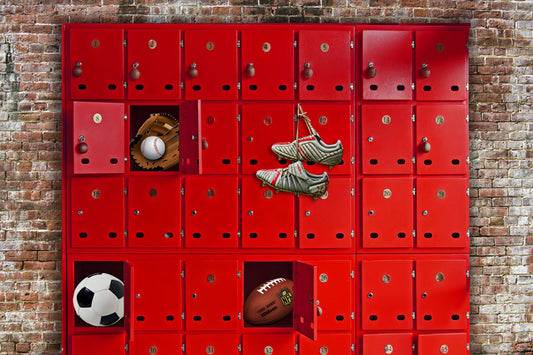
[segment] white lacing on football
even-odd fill
[[[284,278],[278,278],[271,280],[263,285],[256,291],[262,294],[267,291],[272,287],[282,282],[286,281],[286,279]]]

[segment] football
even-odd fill
[[[114,324],[124,317],[124,285],[122,281],[114,276],[106,273],[97,273],[84,278],[76,287],[74,291],[73,300],[74,308],[77,315],[85,322],[93,326],[109,326]]]
[[[256,287],[248,296],[245,302],[243,312],[245,320],[249,323],[255,325],[267,325],[275,323],[286,317],[293,309],[293,281],[283,278],[277,278],[268,281]]]

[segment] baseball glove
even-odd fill
[[[132,159],[139,168],[143,170],[153,171],[158,170],[166,170],[179,163],[179,125],[178,120],[166,113],[154,113],[147,119],[139,129],[136,135],[130,142],[130,154]],[[143,140],[150,136],[156,136],[162,139],[165,144],[165,152],[162,157],[156,160],[150,160],[144,157],[141,151],[141,145]]]

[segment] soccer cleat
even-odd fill
[[[303,165],[300,161],[296,161],[285,168],[273,169],[264,169],[256,171],[256,175],[263,183],[272,187],[278,192],[279,190],[287,192],[300,193],[310,195],[317,198],[325,194],[329,185],[329,178],[327,172],[325,172],[321,175],[312,174],[306,171]]]
[[[292,142],[278,143],[274,144],[271,148],[274,153],[280,158],[295,161],[310,161],[322,164],[328,165],[331,167],[341,163],[343,154],[343,147],[340,140],[339,140],[334,144],[329,145],[323,142],[317,131],[312,127],[310,120],[303,111],[301,106],[298,104],[298,118],[304,118],[307,127],[311,135],[305,137],[299,138],[297,128],[296,140]]]

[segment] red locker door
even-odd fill
[[[412,112],[411,105],[362,105],[362,170],[364,174],[409,174],[413,172],[413,154]]]
[[[128,56],[127,67],[128,99],[151,100],[177,99],[181,98],[180,77],[181,60],[180,51],[181,32],[177,30],[159,29],[136,29],[127,31],[128,39],[128,44],[127,48]]]
[[[413,246],[413,232],[414,228],[413,223],[414,200],[413,191],[413,179],[409,177],[395,177],[393,178],[364,178],[362,181],[362,221],[363,225],[362,232],[362,238],[363,248],[409,248]]]
[[[288,334],[284,333],[280,334],[274,334],[271,333],[267,334],[243,334],[243,355],[275,355],[279,354],[286,355],[292,355],[296,354],[295,344],[296,346],[296,339],[294,334]]]
[[[170,333],[153,333],[149,334],[136,334],[133,340],[130,341],[129,346],[130,351],[129,352],[130,355],[153,355],[151,354],[179,355],[183,354],[182,349],[182,337],[180,334]]]
[[[227,355],[240,355],[240,336],[237,334],[220,334],[211,333],[207,334],[192,334],[186,335],[185,353],[189,355],[202,355],[206,354],[209,355],[213,354],[218,355],[218,354]]]
[[[311,121],[312,126],[318,133],[325,144],[332,145],[340,140],[343,147],[343,156],[340,164],[330,168],[326,165],[319,164],[312,162],[304,162],[304,166],[310,173],[321,174],[326,170],[329,175],[351,175],[353,170],[352,160],[353,138],[353,130],[351,110],[350,105],[322,105],[304,104],[302,108]],[[298,123],[299,125],[299,137],[302,138],[311,134],[307,128],[304,119],[300,119]]]
[[[120,103],[86,102],[73,102],[73,144],[74,174],[95,174],[123,173],[125,164],[124,125],[124,105]]]
[[[363,50],[362,53],[362,70],[361,74],[363,86],[363,100],[410,100],[412,97],[412,55],[413,51],[412,46],[412,32],[408,31],[390,30],[392,31],[385,30],[373,31],[362,31]]]
[[[307,100],[349,100],[352,96],[353,85],[352,76],[354,64],[353,55],[354,51],[352,44],[352,31],[323,31],[303,30],[299,32],[299,71],[298,75],[299,81],[299,91],[300,99]]]
[[[424,330],[456,329],[461,330],[466,329],[468,324],[468,319],[469,301],[468,297],[469,289],[469,279],[467,275],[468,268],[466,260],[420,260],[416,262],[416,285],[417,329]]]
[[[348,248],[352,247],[352,240],[354,228],[354,215],[353,211],[354,205],[354,200],[352,183],[350,178],[330,177],[330,181],[328,190],[326,194],[316,200],[309,196],[300,195],[299,200],[299,242],[300,248]]]
[[[468,178],[447,178],[417,178],[417,246],[423,248],[469,248],[469,213]]]
[[[411,333],[403,333],[401,334],[367,334],[363,335],[363,350],[362,354],[367,355],[385,355],[383,354],[391,355],[410,355],[414,354],[413,340]]]
[[[180,126],[179,139],[179,146],[180,162],[179,168],[182,173],[187,174],[199,174],[200,170],[200,152],[202,151],[201,142],[198,138],[200,133],[201,125],[200,115],[201,115],[202,104],[199,100],[197,101],[185,102],[180,105],[179,122]]]
[[[461,333],[444,333],[440,334],[420,334],[418,337],[418,354],[431,355],[440,355],[444,354],[451,355],[465,355],[469,354],[469,347],[467,339],[467,334]]]
[[[469,151],[468,138],[468,112],[465,104],[442,104],[438,105],[418,105],[416,122],[417,170],[417,174],[467,174],[469,169],[468,158]]]
[[[74,355],[92,355],[96,354],[109,355],[114,355],[127,354],[126,349],[126,333],[120,333],[118,334],[102,334],[80,335],[73,335],[71,338],[71,346],[69,354]]]
[[[71,235],[72,247],[102,247],[106,248],[117,247],[123,247],[125,243],[124,233],[125,231],[124,212],[125,206],[124,183],[122,178],[106,177],[92,178],[82,177],[71,179]]]
[[[352,340],[350,334],[339,334],[319,333],[318,338],[314,341],[303,336],[299,336],[299,347],[301,355],[334,355],[338,354],[343,355],[347,355],[354,354],[354,350]]]
[[[294,108],[292,104],[255,104],[245,103],[242,107],[242,142],[243,174],[254,174],[260,169],[269,169],[283,167],[289,163],[285,160],[279,160],[270,148],[273,144],[281,142],[290,142],[295,139],[294,130]]]
[[[129,178],[129,246],[136,247],[181,247],[181,179],[162,177],[136,177]]]
[[[185,179],[185,246],[189,248],[238,248],[238,179],[233,177],[189,177]]]
[[[70,30],[69,53],[69,66],[67,73],[70,83],[70,99],[111,100],[124,98],[124,33],[122,29],[79,28]]]
[[[406,260],[366,260],[361,262],[361,279],[362,287],[361,291],[362,309],[362,330],[403,330],[412,329],[413,325],[413,295],[412,291],[413,279],[413,266],[412,261]]]
[[[132,262],[134,270],[133,275],[133,318],[135,331],[154,330],[160,331],[169,330],[177,330],[181,329],[181,309],[182,299],[181,276],[181,268],[179,260],[173,257],[166,257],[158,256],[152,259],[138,260]]]
[[[314,341],[317,337],[317,314],[318,310],[317,297],[317,286],[316,282],[317,278],[317,267],[303,262],[296,261],[294,264],[294,307],[293,312],[295,327],[296,331]]]
[[[312,261],[311,264],[317,267],[317,278],[315,282],[317,285],[317,293],[318,307],[320,308],[319,315],[317,319],[318,324],[317,328],[319,331],[326,330],[351,330],[354,316],[352,307],[353,291],[351,286],[353,282],[353,277],[351,263],[349,260],[328,260],[326,261]]]
[[[244,100],[292,100],[294,97],[294,33],[292,30],[262,29],[259,30],[247,29],[242,30],[242,52],[241,69],[243,85],[242,95]]]
[[[238,272],[238,264],[237,260],[222,261],[206,260],[190,261],[185,261],[185,285],[186,289],[185,296],[185,322],[187,330],[235,330],[238,326],[242,304],[239,304],[241,290]]]
[[[416,73],[416,100],[466,100],[468,97],[467,85],[468,75],[468,51],[467,46],[468,36],[468,32],[463,30],[457,31],[445,30],[447,31],[416,31],[415,55],[416,61],[415,67]]]
[[[261,186],[261,181],[254,177],[243,177],[242,182],[242,244],[243,248],[294,248],[295,242],[295,223],[294,198],[293,194],[281,193],[277,194],[273,188]]]
[[[191,30],[185,31],[185,94],[186,100],[235,100],[238,96],[237,53],[237,31],[224,29],[211,29],[207,30]]]

